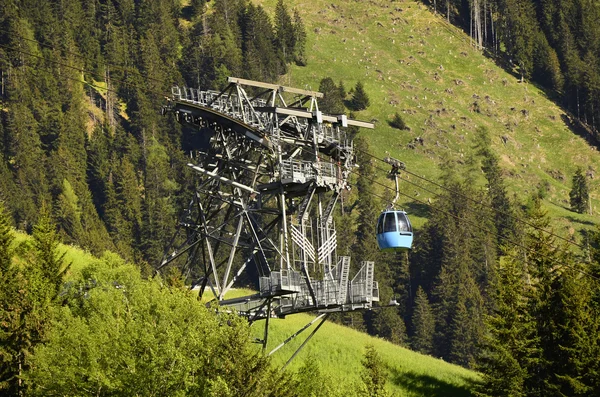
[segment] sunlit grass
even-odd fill
[[[382,357],[390,374],[388,389],[402,396],[455,395],[468,395],[473,383],[478,381],[479,377],[476,373],[432,357],[423,355],[341,325],[326,321],[313,337],[290,364],[288,368],[292,370],[298,369],[307,357],[312,356],[317,360],[324,372],[331,376],[333,383],[345,386],[354,384],[360,381],[362,367],[361,362],[367,345],[372,345]],[[269,352],[286,339],[311,321],[314,317],[308,314],[297,314],[281,319],[271,319],[268,347],[265,351]],[[317,325],[317,322],[271,356],[277,366],[283,366],[296,350]],[[258,322],[253,325],[256,329],[257,337],[262,338],[264,322]]]
[[[60,255],[64,254],[63,260],[65,265],[69,265],[69,268],[66,274],[66,279],[70,280],[78,278],[82,270],[83,269],[94,262],[99,260],[87,251],[76,246],[61,244],[59,244],[58,251]],[[31,244],[33,240],[32,236],[20,231],[13,230],[15,240],[13,245],[15,248],[19,245],[26,244]]]

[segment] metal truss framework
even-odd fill
[[[350,257],[337,255],[337,238],[333,214],[342,190],[348,189],[348,175],[355,165],[352,142],[345,132],[346,126],[373,128],[373,124],[349,119],[344,115],[326,115],[319,111],[317,99],[323,97],[322,93],[229,77],[229,84],[222,92],[173,87],[172,97],[162,111],[174,114],[180,122],[195,126],[200,137],[208,143],[194,152],[188,165],[197,177],[197,189],[157,270],[175,262],[199,289],[202,295],[208,287],[223,310],[234,310],[252,322],[265,319],[264,338],[259,341],[265,349],[267,344],[269,318],[310,311],[319,313],[325,318],[333,312],[369,309],[378,299],[378,284],[373,280],[374,262],[362,262],[358,272],[350,280]],[[226,294],[237,285],[258,285],[257,294],[226,300]],[[312,324],[315,320],[286,340],[284,344]]]

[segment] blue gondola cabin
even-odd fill
[[[382,212],[378,220],[377,227],[377,240],[380,251],[389,251],[391,250],[398,251],[410,250],[412,246],[413,236],[412,225],[411,227],[410,221],[405,211],[397,210],[387,210]]]

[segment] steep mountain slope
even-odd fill
[[[433,180],[441,173],[438,166],[442,158],[453,158],[460,170],[473,152],[473,140],[477,127],[488,128],[494,149],[499,156],[511,191],[523,200],[541,188],[546,192],[545,202],[556,232],[578,238],[575,231],[596,224],[597,217],[578,214],[569,210],[569,192],[574,171],[579,165],[588,174],[593,214],[598,210],[597,180],[592,178],[600,168],[600,157],[595,148],[570,128],[569,116],[537,87],[526,82],[520,84],[518,75],[512,75],[472,46],[469,37],[418,2],[293,0],[285,3],[291,8],[296,7],[303,16],[308,34],[307,54],[308,66],[302,67],[294,66],[280,83],[317,89],[322,78],[331,77],[338,83],[341,79],[348,90],[361,80],[371,100],[371,107],[356,114],[357,118],[377,121],[376,130],[361,132],[368,136],[372,152],[381,157],[389,150],[390,155],[406,162],[408,170]],[[435,196],[404,181],[401,187],[405,193],[426,200]],[[388,125],[395,112],[401,114],[411,131],[398,131]],[[275,0],[256,1],[273,11]],[[408,145],[418,137],[422,138],[423,144]],[[425,183],[412,177],[413,181],[424,187]]]

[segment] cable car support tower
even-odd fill
[[[182,123],[192,127],[199,143],[191,155],[188,166],[193,172],[196,188],[180,221],[176,232],[157,270],[171,264],[178,266],[201,295],[210,290],[222,311],[235,311],[250,321],[265,320],[264,336],[258,341],[266,350],[270,318],[305,312],[319,313],[316,318],[274,349],[271,354],[316,322],[321,321],[292,357],[290,361],[322,325],[330,313],[369,309],[379,298],[377,282],[373,280],[374,262],[362,262],[355,274],[350,274],[351,257],[337,254],[337,236],[333,214],[342,191],[349,188],[348,177],[355,166],[352,141],[346,132],[346,127],[374,128],[373,124],[349,119],[344,115],[327,115],[318,110],[318,99],[323,97],[322,93],[230,77],[223,91],[205,91],[184,87],[174,87],[163,114],[172,114]],[[237,286],[255,286],[257,293],[247,296],[227,299],[227,293]]]

